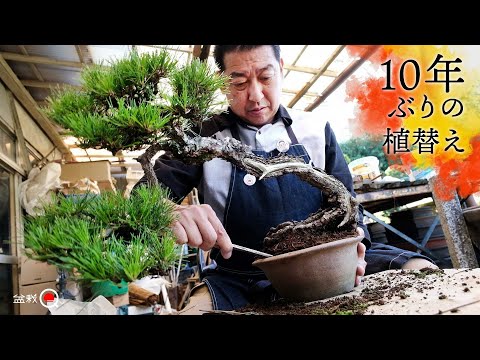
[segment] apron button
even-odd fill
[[[256,181],[256,177],[250,174],[246,174],[243,179],[244,183],[248,186],[250,186],[254,185]]]
[[[289,146],[288,142],[283,140],[279,140],[277,143],[277,147],[276,147],[279,152],[287,152],[289,150]]]

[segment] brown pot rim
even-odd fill
[[[256,266],[256,264],[267,263],[276,261],[288,258],[292,258],[297,257],[310,252],[349,244],[350,243],[359,242],[365,237],[361,235],[356,236],[358,237],[350,237],[333,241],[326,243],[303,249],[292,251],[290,252],[272,256],[267,258],[259,259],[255,260],[252,265]]]

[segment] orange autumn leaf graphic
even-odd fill
[[[368,60],[371,66],[382,70],[382,76],[372,76],[361,79],[353,76],[346,82],[347,94],[347,101],[355,101],[356,107],[353,134],[383,135],[388,160],[399,170],[408,172],[411,168],[435,170],[438,180],[434,183],[439,196],[444,200],[452,199],[456,190],[461,197],[480,191],[480,108],[478,104],[480,77],[476,58],[467,46],[436,46],[432,45],[400,46],[392,46],[382,45]],[[350,55],[360,55],[362,50],[362,46],[347,46]]]

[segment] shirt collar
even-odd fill
[[[281,105],[280,105],[278,110],[273,119],[272,124],[273,124],[282,119],[286,127],[290,126],[292,124],[292,120],[286,109]],[[247,123],[234,113],[233,112],[230,107],[229,107],[225,115],[226,120],[230,123],[230,126],[236,123],[243,127],[249,128],[251,125]]]

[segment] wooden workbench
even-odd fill
[[[455,269],[394,270],[390,270],[365,276],[361,285],[356,287],[350,292],[326,299],[305,303],[288,301],[280,299],[265,305],[251,305],[236,311],[210,311],[206,313],[244,315],[480,315],[480,268],[466,269]]]
[[[305,304],[315,309],[321,304],[333,304],[342,301],[346,303],[347,299],[359,299],[359,308],[357,313],[368,315],[428,315],[441,314],[480,315],[480,268],[472,269],[445,269],[430,273],[417,270],[390,270],[366,276],[362,284],[349,293],[329,299]],[[349,311],[356,313],[352,309],[344,308],[344,313]]]
[[[363,205],[365,209],[373,213],[384,210],[390,209],[432,196],[431,188],[427,180],[407,181],[402,181],[386,183],[374,182],[365,179],[362,183],[355,184],[354,188],[357,200]]]

